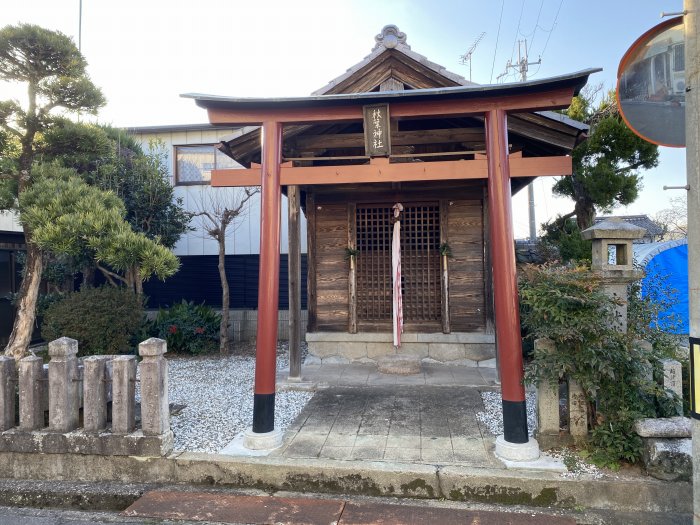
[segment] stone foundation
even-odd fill
[[[436,362],[453,365],[489,367],[495,367],[495,334],[477,333],[402,333],[402,345],[397,349],[392,345],[392,333],[361,333],[353,334],[337,332],[315,332],[305,334],[308,345],[308,356],[306,362],[331,363],[345,363],[349,362],[376,363],[383,357],[391,355],[410,355],[429,362]]]
[[[64,433],[53,432],[45,430],[26,432],[17,429],[13,429],[0,433],[0,452],[51,454],[84,454],[89,455],[154,457],[166,456],[172,452],[174,436],[170,429],[159,435],[145,435],[141,429],[128,434],[115,434],[106,430],[102,432],[90,433],[80,429]]]

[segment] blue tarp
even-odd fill
[[[659,322],[661,327],[679,334],[689,334],[688,295],[688,262],[687,240],[682,240],[642,245],[635,245],[635,258],[646,274],[642,282],[642,296],[656,297],[664,295],[664,289],[673,291],[673,304],[659,315]]]

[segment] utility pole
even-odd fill
[[[529,239],[531,242],[535,242],[537,237],[537,233],[535,211],[535,204],[534,183],[534,179],[528,186],[528,207],[529,229]]]
[[[510,60],[507,62],[505,71],[496,78],[499,79],[507,75],[510,69],[517,69],[520,75],[520,81],[523,82],[527,81],[527,73],[530,65],[537,65],[541,64],[541,57],[535,62],[529,62],[527,44],[527,39],[518,41],[518,61],[514,65]],[[529,227],[529,240],[532,242],[536,241],[537,235],[535,208],[534,181],[528,185],[528,205]]]
[[[506,64],[505,71],[498,76],[497,80],[507,75],[508,75],[510,69],[517,69],[520,76],[520,81],[523,82],[527,81],[527,74],[530,65],[537,65],[541,64],[541,57],[535,62],[529,62],[527,44],[527,40],[518,40],[518,60],[514,65],[510,59]]]
[[[78,48],[81,53],[82,51],[82,0],[79,0],[79,18],[78,39]]]
[[[700,127],[700,83],[696,84],[700,74],[700,53],[698,47],[700,40],[697,12],[698,0],[684,0],[684,12],[685,50],[686,56],[685,71],[686,87],[685,112],[687,193],[688,278],[689,333],[691,338],[700,338]],[[700,525],[700,420],[691,417],[692,425],[693,490],[694,524]],[[691,344],[690,352],[694,351]]]

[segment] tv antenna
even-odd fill
[[[475,49],[486,34],[485,32],[482,32],[475,40],[469,49],[465,54],[460,57],[460,63],[463,65],[469,64],[469,80],[471,83],[472,77],[472,56]]]

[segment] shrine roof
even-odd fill
[[[589,68],[584,70],[559,76],[522,82],[502,84],[475,85],[414,89],[407,90],[315,95],[300,97],[272,97],[268,98],[246,97],[234,97],[195,93],[182,94],[181,97],[194,99],[198,106],[208,109],[238,108],[243,109],[270,109],[324,107],[363,104],[385,103],[395,101],[417,101],[491,98],[507,96],[534,94],[562,88],[573,88],[576,96],[583,87],[591,74],[601,71],[601,68]]]

